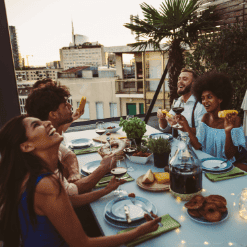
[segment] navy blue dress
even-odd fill
[[[37,215],[37,225],[33,226],[31,223],[28,211],[27,200],[27,192],[25,191],[22,195],[20,203],[18,208],[18,212],[20,223],[21,228],[22,242],[24,247],[44,247],[42,246],[49,247],[68,247],[67,243],[64,240],[49,220],[46,216],[41,216]],[[35,185],[37,185],[40,180],[51,173],[45,173],[47,174],[42,174],[38,176]]]

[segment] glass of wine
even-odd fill
[[[102,122],[97,122],[96,125],[96,130],[95,130],[97,134],[101,136],[102,135],[106,132],[106,129],[104,127],[104,122],[100,121]],[[101,145],[102,143],[102,138],[101,140]]]
[[[124,157],[117,157],[117,163],[115,168],[111,169],[111,174],[118,178],[120,178],[124,175],[125,175],[127,171],[127,167],[125,162]],[[121,185],[119,185],[118,189],[114,191],[114,195],[115,194],[121,197],[121,196],[126,195],[127,195],[127,191],[125,191],[121,189]]]
[[[179,99],[175,99],[173,100],[172,109],[176,114],[177,115],[181,114],[184,110],[184,103],[181,99],[181,101],[177,100]],[[183,127],[178,123],[174,124],[176,125],[172,125],[173,128],[177,128],[178,129]]]

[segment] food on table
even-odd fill
[[[164,172],[162,173],[154,173],[154,177],[157,183],[160,184],[169,183],[170,181],[170,176],[168,172]]]
[[[116,154],[114,155],[118,157],[116,158],[123,158],[125,154],[124,154],[123,150],[126,146],[126,143],[124,141],[117,139],[113,139],[115,140],[110,140],[110,143],[104,144],[98,151],[102,158],[107,155],[112,154]],[[111,151],[110,148],[110,144],[111,146]]]
[[[134,193],[130,193],[129,195],[128,193],[128,197],[132,197],[135,198],[135,194]]]
[[[203,204],[205,200],[205,198],[204,197],[200,195],[197,195],[193,197],[189,202],[185,203],[185,205],[184,206],[189,209],[198,209],[203,206]]]
[[[78,108],[80,112],[83,111],[86,103],[86,98],[84,95],[81,99],[79,106],[79,108]]]
[[[155,179],[154,176],[153,172],[152,172],[150,168],[144,176],[143,175],[142,183],[147,183],[145,184],[153,183]]]
[[[123,151],[128,154],[132,153],[136,151],[136,148],[134,148],[128,147],[130,148],[125,148]]]
[[[112,134],[109,132],[106,133],[107,137],[108,136]]]
[[[207,220],[211,222],[216,222],[220,221],[223,213],[227,211],[227,202],[225,198],[219,195],[211,195],[207,197],[204,197],[200,195],[197,195],[192,198],[189,202],[185,203],[184,207],[188,208],[188,213],[193,216],[196,217],[203,217]]]
[[[167,116],[169,118],[173,117],[173,115],[168,112],[168,111],[164,109],[160,111]]]
[[[146,221],[150,221],[153,220],[151,216],[148,214],[144,214],[144,219],[145,217]]]
[[[150,156],[152,154],[150,153],[145,152],[141,151],[138,151],[138,150],[134,152],[132,156],[146,157]]]
[[[222,110],[224,111],[219,111],[218,113],[218,117],[221,118],[225,118],[227,114],[232,113],[234,113],[238,114],[238,111],[236,110]]]
[[[114,126],[111,126],[107,127],[107,129],[113,129],[117,127]]]
[[[122,137],[118,137],[118,139],[126,139],[128,137],[123,136]]]

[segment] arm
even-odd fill
[[[182,115],[178,115],[175,117],[179,124],[183,126],[183,131],[188,132],[190,140],[191,145],[196,149],[197,149],[197,150],[201,148],[201,144],[199,143],[195,133],[195,128],[191,128],[188,123],[186,118]]]
[[[110,155],[106,156],[102,159],[101,164],[97,169],[88,176],[86,177],[81,178],[81,179],[74,182],[77,185],[79,194],[87,192],[94,188],[95,186],[99,181],[106,173],[110,172],[112,168],[114,168],[116,164],[116,160],[114,156],[115,155]]]
[[[224,121],[224,125],[226,137],[225,144],[225,154],[227,158],[227,159],[231,159],[236,153],[238,149],[238,147],[234,146],[231,135],[231,130],[234,128],[240,127],[241,123],[241,121],[239,117],[235,114],[227,114]]]
[[[81,176],[79,172],[79,166],[78,161],[76,156],[71,150],[67,148],[62,144],[60,144],[59,150],[61,153],[61,160],[60,160],[64,167],[64,176],[67,178],[68,182],[74,182],[79,179],[81,178]]]
[[[59,193],[59,188],[58,183],[51,178],[47,177],[41,180],[38,184],[36,188],[34,204],[34,208],[36,213],[40,215],[44,215],[48,217],[48,218],[69,246],[78,247],[84,246],[85,247],[99,247],[97,246],[105,247],[118,246],[126,242],[134,240],[138,237],[150,232],[157,230],[160,219],[161,218],[157,218],[142,225],[128,232],[111,236],[104,237],[90,238],[86,235],[79,221],[63,188],[62,189],[61,193]]]
[[[109,183],[105,188],[87,193],[82,194],[80,195],[76,195],[70,196],[70,200],[74,208],[75,207],[79,207],[83,205],[85,205],[97,200],[102,197],[114,190],[121,184],[125,183],[125,180],[123,179],[119,179],[119,180],[114,177],[113,177]]]

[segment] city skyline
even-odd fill
[[[63,47],[67,47],[72,40],[72,20],[75,34],[86,35],[91,43],[96,41],[105,46],[123,46],[135,42],[134,36],[129,29],[125,28],[123,25],[130,22],[130,15],[139,15],[142,19],[140,4],[145,2],[157,8],[163,2],[159,0],[150,0],[146,1],[134,0],[127,0],[123,2],[112,0],[85,0],[81,1],[77,0],[73,0],[69,2],[65,0],[37,0],[35,1],[27,0],[20,1],[16,0],[5,0],[6,11],[9,25],[16,27],[19,49],[19,51],[24,59],[28,54],[29,66],[45,66],[46,63],[53,61],[60,60],[59,53],[59,49]],[[124,57],[125,60],[130,61],[130,58]]]

